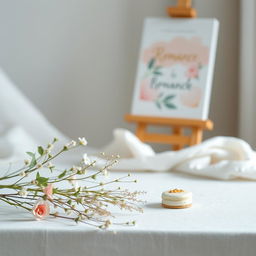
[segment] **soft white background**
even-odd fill
[[[165,8],[176,1],[163,0],[37,0],[0,0],[0,65],[9,75],[24,93],[38,106],[48,119],[69,136],[85,135],[91,143],[96,146],[103,145],[111,139],[111,132],[114,127],[132,127],[123,122],[123,115],[130,111],[132,94],[138,55],[143,18],[147,16],[165,16]],[[239,0],[196,0],[194,2],[200,17],[215,17],[220,20],[220,32],[211,106],[210,117],[215,123],[215,130],[206,136],[223,135],[237,135],[237,102],[238,66]]]

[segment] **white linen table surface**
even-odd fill
[[[118,213],[117,221],[136,219],[137,223],[136,227],[113,226],[107,231],[96,230],[83,224],[75,224],[65,220],[53,219],[41,221],[35,221],[29,213],[1,204],[0,219],[0,256],[64,256],[68,255],[81,256],[90,255],[94,256],[137,255],[154,256],[158,255],[193,256],[205,256],[228,255],[237,256],[246,255],[256,255],[256,184],[252,181],[222,181],[195,177],[177,173],[151,173],[143,172],[132,175],[139,180],[137,184],[129,184],[130,190],[143,190],[148,192],[144,198],[147,202],[144,206],[144,213]],[[193,207],[179,210],[165,209],[160,206],[161,200],[161,192],[172,188],[183,188],[193,192]],[[124,172],[115,172],[110,174],[111,178],[122,176]]]
[[[134,227],[114,226],[108,231],[95,230],[83,224],[75,224],[68,221],[53,219],[42,221],[35,221],[30,213],[4,205],[0,203],[0,256],[101,256],[132,255],[153,256],[159,255],[188,256],[243,256],[256,256],[256,187],[255,181],[245,181],[239,180],[222,181],[197,177],[179,173],[169,172],[137,172],[133,175],[139,180],[139,184],[128,184],[130,189],[147,191],[145,198],[147,202],[144,208],[144,214],[134,213],[116,214],[118,222],[136,219],[138,224]],[[0,165],[19,159],[27,151],[39,144],[43,145],[55,136],[64,142],[68,139],[48,122],[45,118],[9,80],[0,69]],[[165,209],[160,206],[162,192],[172,188],[181,188],[193,191],[194,203],[192,208],[177,210]],[[132,146],[133,152],[145,154],[146,147],[135,142],[136,147]],[[116,143],[110,145],[112,150],[117,146],[124,150],[124,144]],[[250,176],[254,179],[254,169],[247,165]],[[158,158],[158,162],[150,161],[159,168],[163,162]],[[124,174],[120,172],[113,172],[112,177],[119,177]],[[65,162],[70,166],[75,162],[65,158]],[[134,138],[128,141],[135,143]],[[134,170],[139,168],[136,163],[137,168],[128,168]],[[251,151],[248,145],[242,149],[246,148]],[[246,161],[248,157],[244,157]]]

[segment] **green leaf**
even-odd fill
[[[67,170],[64,170],[58,177],[59,179],[63,178],[66,174]]]
[[[78,197],[79,194],[81,189],[80,190],[80,186],[77,191],[73,194],[75,197]]]
[[[30,157],[34,157],[36,155],[34,153],[30,152],[26,152]]]
[[[44,153],[44,151],[43,147],[39,146],[38,149],[38,153],[42,156]]]
[[[172,101],[175,97],[177,95],[169,95],[165,97],[163,101],[164,105],[168,108],[172,109],[176,109],[177,108],[176,106]]]
[[[38,185],[40,185],[46,187],[48,182],[49,178],[47,178],[40,176],[39,172],[37,172],[36,179],[38,183]]]
[[[29,167],[30,168],[32,168],[36,166],[37,162],[35,157],[34,156],[31,160]]]
[[[148,69],[150,69],[154,66],[155,60],[153,57],[149,62],[148,65]]]
[[[34,195],[33,196],[34,199],[37,195],[38,193],[38,191],[35,191]]]
[[[158,71],[154,71],[153,74],[158,75],[162,75],[162,73]]]
[[[30,163],[29,168],[33,168],[37,163],[35,156],[35,154],[31,152],[26,152],[31,158],[31,159]]]
[[[170,109],[177,109],[177,107],[172,103],[168,102],[164,102],[165,106]]]
[[[30,163],[29,168],[32,168],[36,166],[37,162],[35,158],[32,158],[31,162]]]
[[[176,95],[169,95],[164,98],[164,102],[168,102],[167,103],[172,100],[175,96]]]

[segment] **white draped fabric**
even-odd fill
[[[0,156],[1,162],[9,162],[17,159],[24,155],[24,152],[34,150],[39,145],[44,145],[49,142],[55,137],[56,137],[63,142],[67,141],[67,138],[53,126],[46,119],[35,107],[12,83],[4,73],[4,72],[0,70]]]
[[[256,100],[255,102],[256,96],[256,0],[240,0],[240,11],[241,9],[240,18],[240,79],[240,83],[239,94],[240,100],[239,127],[239,136],[247,141],[254,147],[256,147]]]
[[[241,139],[230,137],[216,137],[207,140],[198,145],[193,146],[179,151],[168,151],[160,153],[155,153],[151,147],[143,143],[133,134],[127,130],[123,129],[116,129],[114,132],[114,138],[112,142],[102,150],[109,154],[119,153],[121,157],[119,163],[112,169],[119,170],[148,171],[155,171],[159,172],[168,171],[175,171],[192,174],[198,176],[205,176],[224,180],[240,178],[251,179],[256,180],[256,153],[251,149],[250,145]]]

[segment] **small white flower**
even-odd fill
[[[85,165],[90,165],[91,164],[91,160],[89,158],[86,153],[83,155],[83,160],[82,160]]]
[[[76,146],[76,141],[73,140],[71,141],[65,145],[68,149],[72,148]]]
[[[86,146],[88,143],[87,141],[84,137],[80,138],[79,136],[78,140],[80,145]]]
[[[105,223],[105,228],[109,228],[109,226],[113,223],[109,220],[106,220]]]
[[[33,180],[30,182],[34,185],[37,185],[37,180]]]
[[[55,166],[50,162],[49,162],[44,166],[48,168],[53,168]]]
[[[52,145],[54,144],[49,143],[47,146],[47,148],[50,152],[52,150],[54,146]]]
[[[45,149],[45,153],[47,154],[51,153],[52,150],[54,146],[53,144],[49,143],[47,147],[47,149]]]
[[[22,171],[19,175],[22,177],[26,177],[27,175],[25,171]]]
[[[81,187],[78,186],[78,184],[77,182],[74,186],[74,188],[75,192],[76,192],[82,189],[81,188]]]
[[[105,177],[107,177],[109,173],[108,173],[107,169],[104,169],[102,172]]]
[[[85,203],[85,201],[84,197],[81,197],[81,202],[80,200],[81,204],[83,204]]]
[[[67,210],[66,213],[67,215],[71,215],[72,213],[72,211],[71,210]]]
[[[25,198],[26,196],[27,198],[28,193],[26,189],[24,188],[23,188],[19,191],[19,195]]]
[[[85,169],[84,170],[83,168],[82,173],[84,176],[87,172],[87,170]]]
[[[84,220],[87,218],[83,215],[80,216],[82,222]]]
[[[30,161],[26,159],[25,158],[24,163],[25,165],[29,165]]]
[[[76,175],[72,175],[69,179],[69,181],[72,185],[76,183]]]
[[[41,165],[40,163],[36,165],[36,168],[39,169],[42,167],[42,163]]]
[[[83,170],[82,169],[82,167],[78,166],[72,166],[72,172],[75,174],[79,171]]]
[[[70,184],[71,183],[75,190],[76,192],[79,188],[79,185],[78,184],[76,175],[72,175],[69,179]]]

